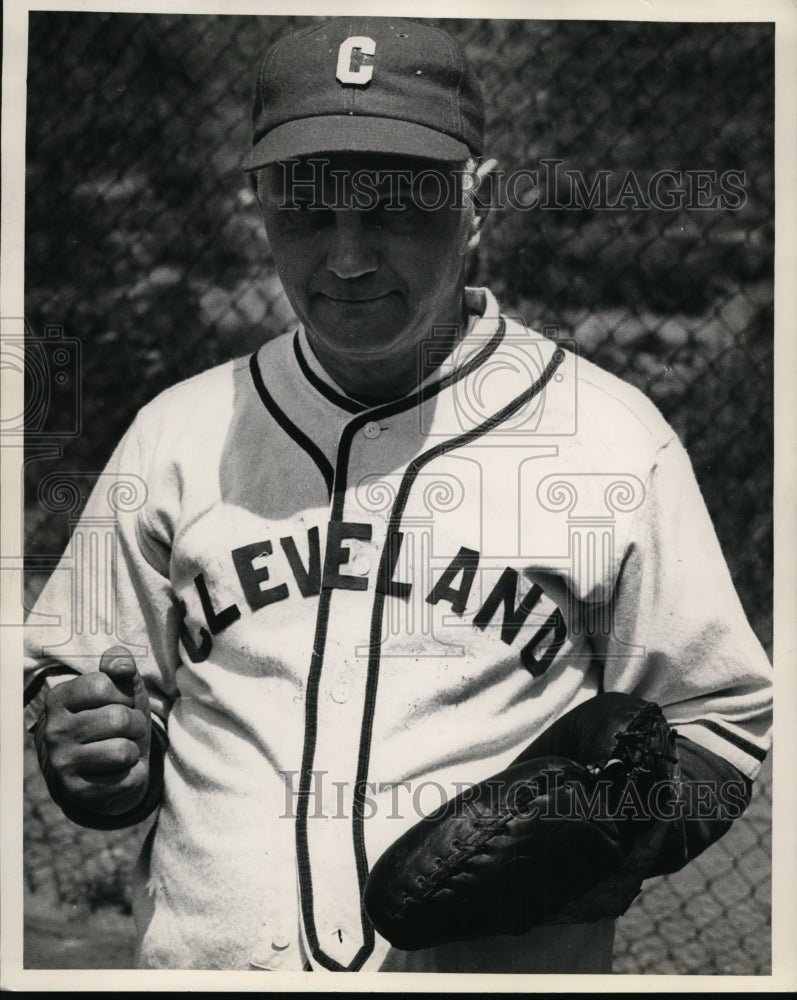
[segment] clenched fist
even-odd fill
[[[47,693],[44,713],[33,734],[42,768],[52,795],[69,817],[83,823],[82,813],[107,817],[120,816],[137,808],[146,797],[149,784],[152,731],[149,704],[145,686],[130,651],[117,645],[101,656],[99,672],[82,675],[57,685]]]

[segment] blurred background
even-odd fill
[[[484,88],[489,149],[506,173],[534,169],[539,176],[514,186],[515,207],[494,210],[470,277],[491,286],[507,311],[549,335],[575,339],[580,353],[647,391],[676,429],[689,452],[750,623],[771,656],[774,166],[774,26],[767,24],[664,23],[436,20],[464,44]],[[271,40],[316,18],[32,12],[29,24],[26,225],[26,608],[30,606],[63,547],[93,481],[137,409],[160,390],[213,364],[244,353],[293,326],[251,192],[238,166],[249,140],[249,108],[262,50]],[[678,875],[652,880],[618,925],[615,971],[622,973],[766,974],[769,968],[771,766],[767,763],[748,812],[722,841]],[[66,821],[50,801],[28,745],[25,800],[26,960],[27,967],[126,967],[131,960],[130,868],[147,826],[108,834],[84,830]],[[589,186],[605,173],[604,197],[572,204],[566,170]],[[659,193],[684,192],[669,209],[655,199],[655,179],[662,170],[681,172],[659,184]],[[47,489],[55,472],[76,484],[66,503]],[[556,160],[560,189],[540,183]]]

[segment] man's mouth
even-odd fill
[[[338,303],[347,304],[366,304],[380,301],[388,297],[392,292],[388,291],[377,294],[365,295],[350,294],[344,295],[333,293],[323,292],[317,293],[322,297]]]

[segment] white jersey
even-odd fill
[[[141,967],[444,971],[609,972],[614,921],[537,929],[528,934],[401,953],[376,934],[360,906],[364,879],[386,846],[442,801],[503,769],[556,718],[599,691],[626,691],[659,703],[676,729],[754,778],[769,746],[771,668],[742,611],[687,457],[671,428],[641,392],[500,314],[489,291],[468,290],[474,320],[461,344],[414,393],[370,409],[344,395],[318,366],[302,330],[266,343],[252,358],[229,362],[166,391],[141,410],[97,484],[68,551],[41,596],[27,632],[29,725],[42,709],[44,667],[61,674],[94,670],[104,649],[119,642],[133,652],[169,741],[163,802],[140,863],[135,902]]]

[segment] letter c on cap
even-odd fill
[[[374,57],[376,45],[374,40],[366,36],[351,36],[342,42],[339,49],[336,76],[341,83],[364,85],[371,80],[373,73],[373,66],[371,62],[366,63],[361,57],[365,56]],[[356,51],[360,57],[355,61],[352,57]]]

